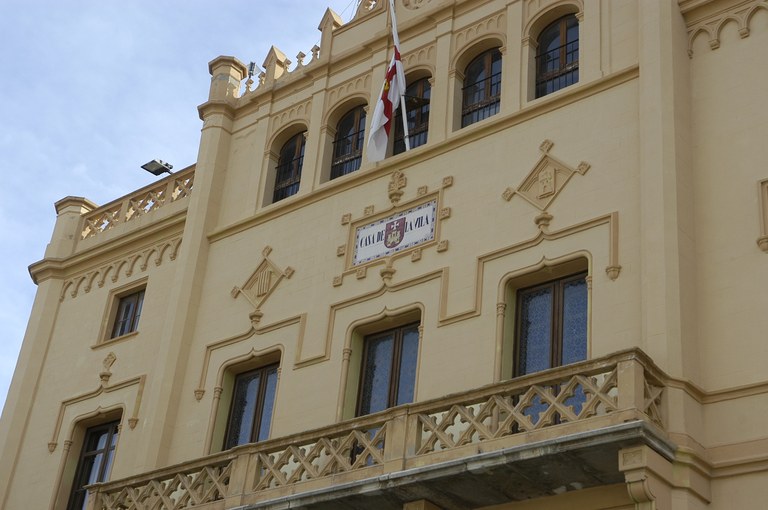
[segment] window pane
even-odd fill
[[[414,390],[417,364],[418,348],[418,338],[419,340],[418,326],[413,326],[402,331],[402,339],[401,356],[399,368],[399,382],[397,392],[395,405],[403,404],[413,402]]]
[[[262,410],[259,422],[259,428],[257,441],[265,440],[269,438],[270,424],[275,398],[277,379],[277,367],[269,369],[265,375],[266,379],[266,386],[263,398]]]
[[[584,278],[568,282],[564,286],[562,340],[562,364],[572,363],[586,359],[587,327],[587,286]]]
[[[551,367],[551,349],[552,287],[547,287],[540,289],[521,293],[520,336],[518,376],[546,369]]]
[[[251,437],[253,426],[253,420],[256,410],[261,373],[259,371],[243,374],[237,378],[232,403],[232,411],[225,449],[231,448],[238,445],[251,442]]]
[[[394,342],[392,334],[366,341],[367,353],[365,363],[359,414],[364,415],[380,411],[389,407],[389,394]]]

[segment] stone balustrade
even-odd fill
[[[116,510],[120,509],[153,510],[189,508],[222,509],[255,504],[385,477],[404,471],[415,472],[459,460],[468,461],[481,454],[586,434],[592,434],[631,422],[641,422],[664,436],[663,398],[665,377],[641,351],[633,349],[600,358],[525,376],[438,399],[406,405],[310,431],[239,447],[190,462],[129,478],[90,486],[90,510]]]
[[[170,204],[188,199],[192,191],[194,183],[195,167],[193,165],[125,196],[95,209],[82,216],[80,228],[80,240],[85,240],[103,233],[120,224],[127,223]]]

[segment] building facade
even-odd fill
[[[367,162],[365,140],[392,52],[389,3],[364,0],[346,25],[329,9],[320,22],[321,43],[294,63],[272,46],[258,75],[232,56],[211,61],[211,96],[198,108],[203,124],[197,164],[103,206],[72,196],[56,202],[57,220],[44,259],[29,266],[38,293],[0,426],[0,507],[7,509],[456,509],[759,509],[768,503],[768,292],[768,101],[768,2],[760,0],[395,0],[405,73],[409,151],[401,128],[395,127],[386,159]]]

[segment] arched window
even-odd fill
[[[353,172],[359,169],[361,165],[366,113],[363,106],[358,106],[344,115],[338,123],[335,138],[333,144],[333,154],[330,180]]]
[[[426,143],[427,139],[429,118],[431,85],[428,78],[421,78],[407,86],[405,93],[410,148],[414,148]],[[393,154],[398,154],[405,151],[405,141],[402,114],[402,109],[398,107],[395,123],[395,133]]]
[[[501,77],[501,53],[498,47],[481,54],[469,63],[464,74],[464,81],[462,107],[462,117],[461,126],[465,127],[498,113],[500,105]]]
[[[294,135],[285,143],[280,151],[278,162],[276,169],[274,190],[272,203],[274,203],[297,193],[299,189],[304,154],[306,131]]]
[[[571,14],[561,18],[544,28],[538,38],[536,61],[536,98],[541,97],[578,82],[579,52],[579,24],[575,15]]]

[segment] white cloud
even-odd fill
[[[83,0],[76,3],[35,0],[4,0],[0,9],[0,33],[4,34],[0,51],[0,66],[5,72],[0,84],[0,171],[4,181],[0,189],[0,227],[4,235],[0,248],[0,289],[0,407],[4,401],[36,289],[28,275],[27,266],[41,258],[49,240],[55,217],[53,202],[67,195],[82,196],[103,204],[150,182],[154,179],[138,167],[154,157],[170,161],[179,169],[195,162],[200,126],[196,107],[206,99],[209,82],[206,63],[222,53],[260,64],[273,43],[291,57],[300,51],[306,52],[321,39],[317,27],[327,5],[349,19],[353,0],[290,0],[263,2],[183,0],[115,2]]]

